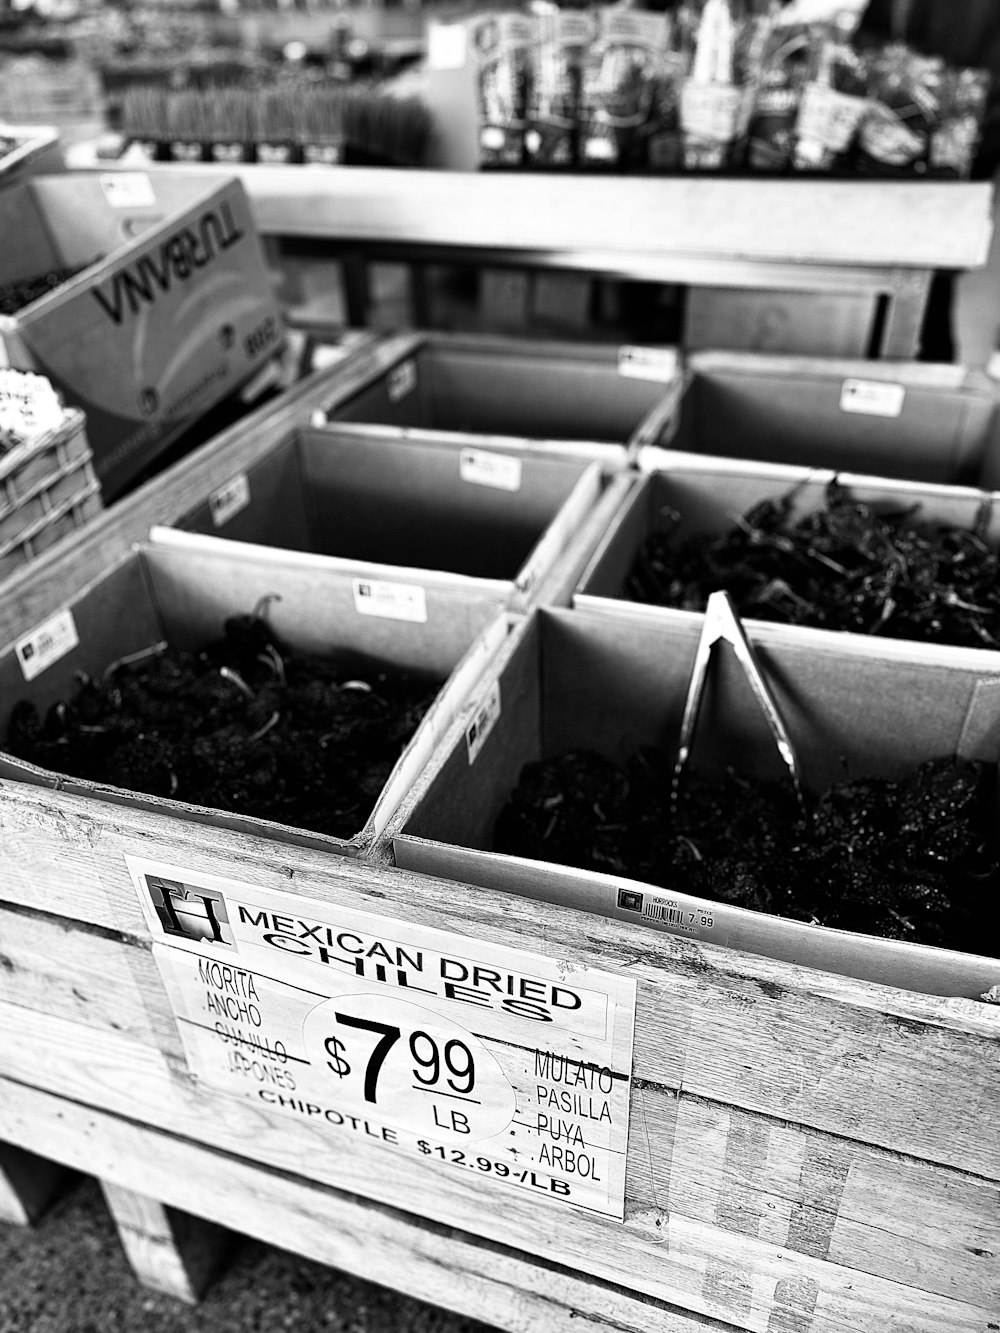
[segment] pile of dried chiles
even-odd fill
[[[1000,553],[985,542],[981,532],[989,511],[984,502],[981,521],[970,531],[950,525],[918,524],[918,509],[888,512],[855,500],[836,479],[826,487],[825,507],[792,522],[794,492],[751,508],[723,536],[700,534],[678,543],[669,531],[651,535],[640,548],[624,589],[630,599],[688,610],[704,610],[710,592],[728,591],[740,615],[790,624],[954,645],[1000,649]]]
[[[837,928],[978,953],[995,949],[1000,900],[1000,844],[995,765],[944,758],[927,761],[903,779],[868,778],[839,782],[801,808],[790,783],[745,779],[730,771],[718,779],[687,771],[671,805],[672,761],[658,751],[642,749],[622,768],[592,751],[578,750],[526,765],[495,829],[494,850],[635,879],[673,891]]]
[[[196,653],[163,646],[112,665],[100,680],[80,679],[74,698],[54,705],[43,720],[32,702],[18,702],[9,721],[6,749],[17,758],[71,776],[347,838],[361,830],[401,752],[437,693],[440,683],[357,657],[332,659],[287,649],[257,614],[227,619],[223,638]]]
[[[44,296],[48,295],[96,261],[83,265],[56,267],[44,274],[24,279],[0,284],[0,314],[12,315]]]

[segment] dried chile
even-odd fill
[[[17,758],[65,775],[347,838],[361,830],[398,757],[436,695],[440,683],[357,655],[332,659],[290,649],[274,636],[261,615],[228,618],[223,637],[196,653],[162,645],[111,666],[99,680],[81,677],[72,698],[54,705],[43,720],[32,702],[23,699],[12,708],[5,748]]]
[[[752,507],[723,535],[698,534],[678,543],[670,531],[654,533],[643,542],[625,583],[624,594],[634,600],[689,610],[704,610],[710,592],[728,590],[740,615],[776,622],[957,646],[1000,648],[1000,553],[986,544],[978,530],[918,521],[918,509],[886,510],[858,501],[835,479],[826,487],[824,507],[799,519],[791,518],[794,492]]]
[[[1000,837],[996,830],[996,766],[950,758],[928,760],[902,779],[866,778],[840,781],[801,810],[790,784],[746,779],[729,770],[719,778],[688,772],[674,807],[670,800],[672,765],[663,753],[643,748],[623,768],[588,750],[576,750],[526,765],[495,827],[494,850],[631,878],[677,892],[840,929],[974,952],[981,952],[997,919],[997,893],[1000,886]]]
[[[51,293],[96,261],[88,261],[87,265],[57,266],[44,274],[0,284],[0,315],[13,315],[30,304]]]

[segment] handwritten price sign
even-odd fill
[[[513,1118],[516,1108],[516,1093],[494,1057],[474,1034],[415,1003],[388,995],[347,995],[326,1000],[308,1013],[303,1026],[303,1043],[311,1064],[325,1071],[339,1107],[366,1114],[376,1108],[384,1121],[418,1132],[453,1135],[460,1141],[479,1140],[502,1132]]]

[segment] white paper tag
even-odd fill
[[[424,624],[427,620],[426,593],[422,586],[379,580],[354,579],[353,586],[355,609],[359,614]]]
[[[456,70],[464,67],[467,56],[467,38],[465,26],[460,23],[430,23],[427,30],[427,41],[426,62],[429,69],[436,70]]]
[[[66,415],[56,392],[47,377],[30,372],[9,369],[0,369],[0,450],[59,427]]]
[[[79,639],[72,612],[67,609],[53,616],[15,644],[15,653],[26,681],[32,681],[77,646]]]
[[[676,348],[664,348],[624,345],[619,348],[618,357],[618,373],[625,377],[656,381],[667,383],[674,380],[678,373],[678,356]]]
[[[417,384],[417,370],[415,361],[410,359],[401,363],[388,372],[387,379],[387,395],[390,403],[395,404],[414,390]]]
[[[209,506],[213,523],[216,528],[222,527],[249,505],[251,496],[249,481],[246,473],[240,473],[209,495]]]
[[[504,1206],[503,1192],[515,1189],[541,1206],[571,1206],[623,1220],[637,982],[566,958],[553,943],[542,954],[367,912],[128,856],[127,865],[153,938],[153,955],[181,1034],[188,1071],[198,1082],[254,1105],[276,1127],[297,1125],[322,1152],[357,1149],[396,1153],[477,1188],[483,1205]]]
[[[473,765],[501,714],[500,682],[495,681],[480,702],[472,719],[466,729],[466,740],[469,766]]]
[[[522,460],[516,457],[475,449],[463,449],[460,453],[460,479],[468,483],[513,492],[520,491],[522,477]]]
[[[891,418],[900,417],[905,399],[905,388],[902,384],[856,379],[847,379],[843,382],[840,397],[840,408],[843,412]]]
[[[155,207],[157,203],[155,191],[149,174],[134,172],[120,172],[100,175],[100,183],[108,204],[115,208]]]

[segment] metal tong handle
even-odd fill
[[[805,812],[805,801],[794,747],[768,683],[728,592],[719,590],[709,595],[703,626],[697,647],[683,713],[677,756],[672,777],[671,804],[676,806],[683,774],[691,754],[713,648],[722,639],[730,644],[763,713],[780,756],[788,770],[800,808]]]

